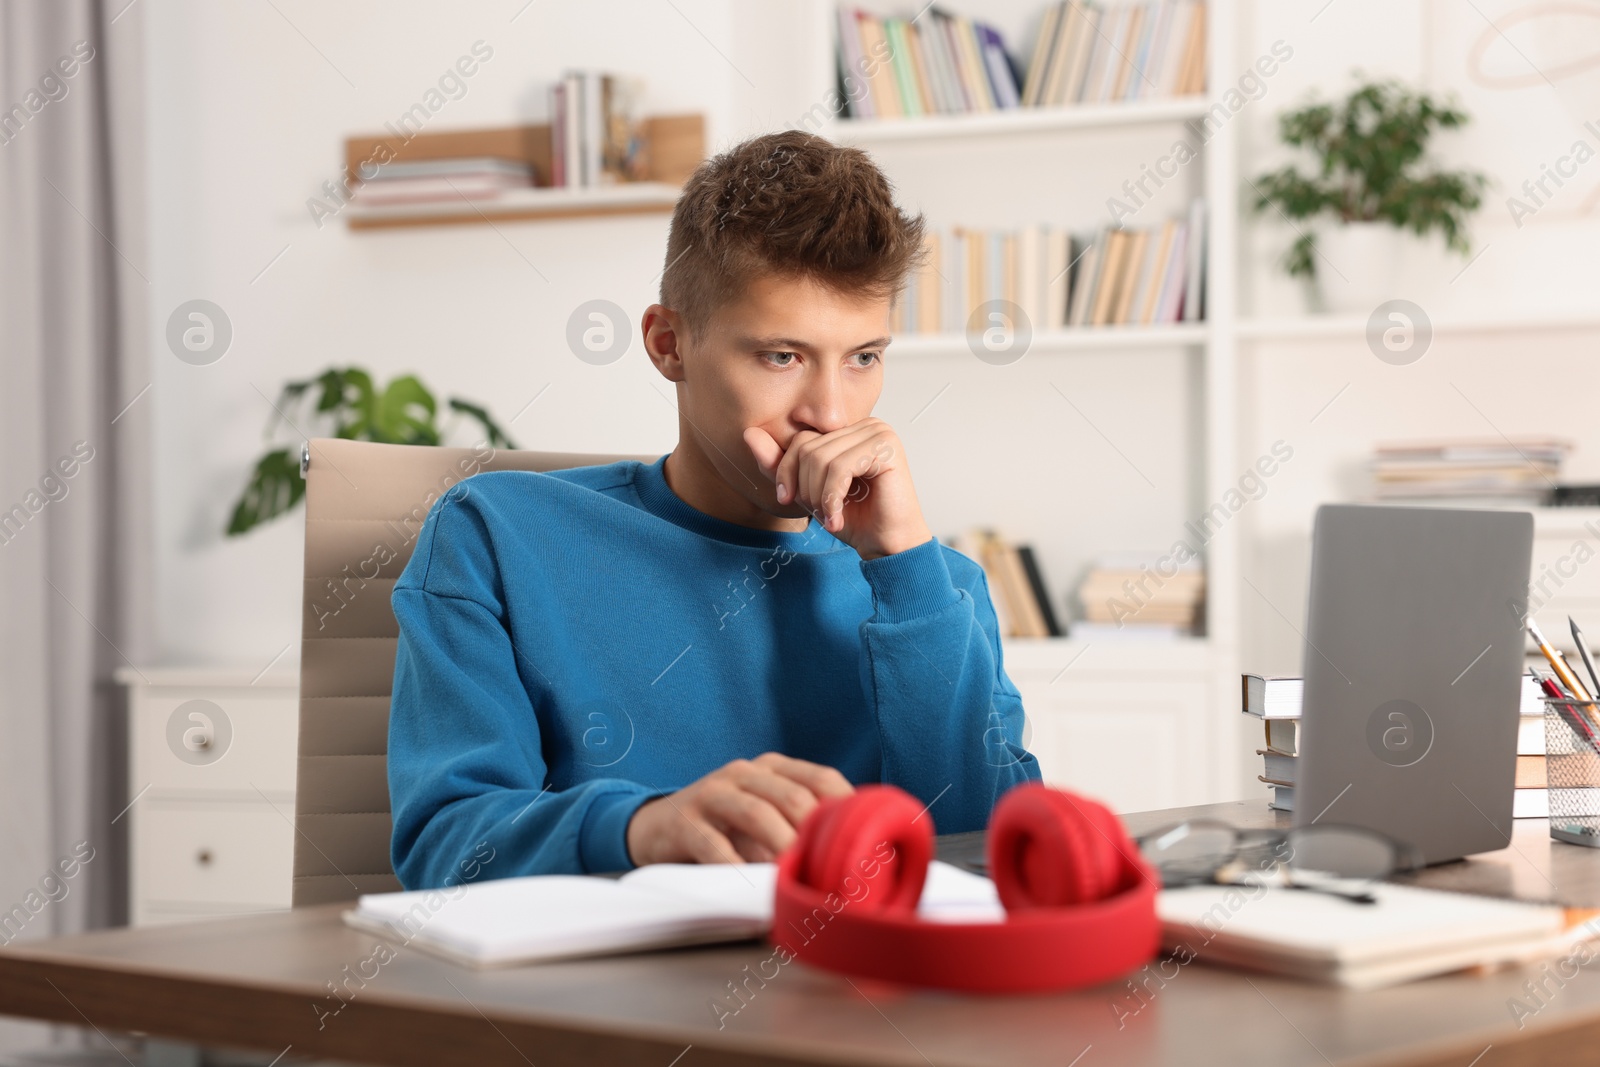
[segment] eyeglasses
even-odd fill
[[[1418,849],[1366,828],[1329,824],[1290,829],[1241,829],[1217,820],[1193,819],[1136,838],[1143,857],[1161,874],[1165,888],[1207,884],[1265,884],[1332,895],[1357,903],[1374,904],[1377,898],[1369,891],[1338,884],[1340,880],[1375,880],[1420,868],[1424,862]]]

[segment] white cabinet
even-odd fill
[[[121,670],[116,677],[129,688],[129,806],[121,818],[130,824],[130,922],[136,926],[218,915],[285,909],[290,907],[298,713],[297,675],[284,669],[260,676],[254,671],[150,667]]]
[[[1092,641],[1007,639],[1003,649],[1005,671],[1020,691],[1028,723],[1027,745],[1039,762],[1045,783],[1087,795],[1122,813],[1209,802],[1219,788],[1213,750],[1218,739],[1206,727],[1213,717],[1210,698],[1213,668],[1206,640],[1164,641],[1104,638]]]

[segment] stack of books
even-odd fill
[[[1035,224],[1012,232],[959,227],[928,235],[924,262],[910,277],[893,310],[892,330],[900,334],[968,333],[974,312],[989,301],[1004,300],[1019,307],[1032,331],[1088,326],[1168,324],[1201,320],[1203,307],[1205,205],[1195,199],[1185,219],[1174,219],[1150,228],[1107,227],[1100,232],[1074,236],[1066,231]],[[982,321],[979,332],[993,324]]]
[[[996,111],[1020,106],[1017,74],[1001,37],[993,27],[967,18],[925,9],[917,18],[880,18],[862,11],[842,7],[838,12],[840,40],[839,57],[841,76],[851,118],[895,118],[920,115]]]
[[[370,206],[382,206],[496,198],[508,190],[531,187],[536,183],[533,168],[527,162],[490,157],[463,158],[392,162],[376,166],[374,175],[362,181],[352,196],[353,203]]]
[[[608,73],[573,70],[552,86],[550,95],[552,167],[549,184],[554,187],[588,187],[613,184],[642,178],[640,144],[631,116],[640,88],[639,82]]]
[[[1255,751],[1263,757],[1263,773],[1257,777],[1271,788],[1270,808],[1293,812],[1298,759],[1301,754],[1299,723],[1304,679],[1291,677],[1266,677],[1247,674],[1243,676],[1243,712],[1263,721],[1266,747]],[[1514,818],[1540,818],[1548,816],[1548,798],[1543,696],[1538,678],[1531,673],[1524,676],[1520,706],[1513,814]]]
[[[1087,0],[1067,0],[1046,10],[1021,97],[1024,106],[1050,106],[1166,98],[1204,93],[1206,7],[1203,0],[1155,0],[1106,6]]]
[[[1401,442],[1379,444],[1372,465],[1376,496],[1385,500],[1422,500],[1432,503],[1459,502],[1468,506],[1499,505],[1518,507],[1540,504],[1549,496],[1572,443],[1556,438],[1527,437]]]
[[[1036,637],[1063,636],[1047,587],[1031,546],[1010,544],[991,529],[980,528],[945,540],[946,544],[976,562],[983,568],[1001,635],[1007,637]]]
[[[1198,558],[1162,567],[1141,556],[1116,554],[1098,558],[1077,590],[1085,622],[1072,624],[1074,635],[1119,633],[1125,635],[1175,637],[1191,635],[1199,630],[1203,617],[1205,582],[1204,573]]]

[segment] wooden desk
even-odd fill
[[[1600,1062],[1600,955],[1566,979],[1542,965],[1481,977],[1447,976],[1359,994],[1206,965],[1151,964],[1141,1000],[1126,981],[1066,994],[985,998],[911,990],[842,978],[795,963],[783,965],[719,1026],[711,1005],[773,955],[770,945],[752,943],[479,972],[400,947],[390,962],[365,965],[384,942],[341,925],[337,904],[275,914],[103,932],[0,949],[0,1013],[226,1045],[379,1064],[573,1067],[620,1063],[665,1067],[720,1064],[935,1065],[1272,1065],[1387,1064],[1493,1067]],[[1543,820],[1518,820],[1512,848],[1415,876],[1423,884],[1578,905],[1600,905],[1600,852],[1549,841]],[[1126,820],[1136,834],[1193,814],[1219,817],[1241,825],[1275,825],[1284,819],[1257,801],[1131,815]],[[941,838],[941,856],[954,861],[982,850],[979,834]],[[341,1011],[328,986],[362,971]],[[1513,997],[1537,1011],[1519,1029],[1510,1009]],[[1546,992],[1534,1000],[1523,983],[1543,978]]]

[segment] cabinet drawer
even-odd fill
[[[280,812],[267,803],[187,804],[146,800],[137,813],[133,829],[134,889],[136,909],[158,904],[248,905],[258,908],[289,907],[291,900],[293,832],[291,811]]]
[[[298,702],[293,693],[253,693],[247,690],[221,689],[208,691],[159,689],[136,694],[132,717],[132,794],[149,785],[156,796],[173,790],[240,795],[259,800],[257,789],[276,800],[293,795],[297,753]],[[181,737],[184,730],[201,729],[206,720],[191,718],[191,713],[205,716],[218,739],[225,729],[217,714],[202,703],[178,715],[178,739],[172,739],[172,717],[184,704],[199,699],[220,710],[228,737],[220,756],[209,762],[189,762],[178,753],[185,752]]]

